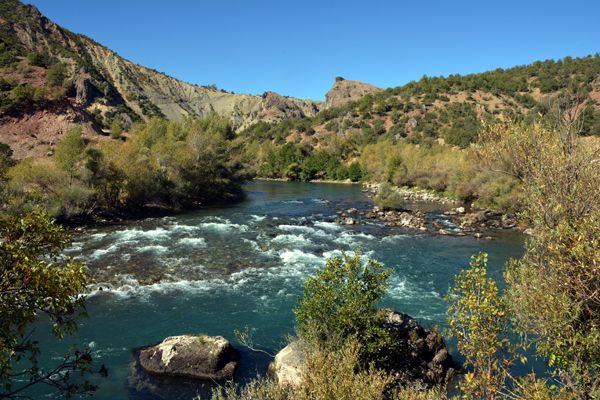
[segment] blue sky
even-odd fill
[[[393,87],[421,77],[476,72],[529,63],[536,60],[600,53],[600,1],[590,0],[548,1],[469,1],[447,0],[432,1],[272,0],[104,0],[100,1],[64,0],[28,0],[51,19],[74,32],[85,34],[130,60],[192,83],[209,84],[237,92],[259,94],[268,90],[300,98],[322,99],[336,76],[365,81],[381,87]]]

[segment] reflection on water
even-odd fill
[[[78,333],[61,344],[46,338],[48,331],[42,325],[37,333],[51,350],[46,357],[60,355],[69,345],[92,346],[96,359],[110,368],[110,379],[101,381],[100,399],[130,398],[141,399],[168,398],[190,398],[190,387],[183,392],[174,385],[162,384],[160,394],[132,384],[133,359],[132,349],[159,341],[167,336],[188,333],[220,334],[232,339],[234,329],[248,326],[253,330],[255,342],[274,353],[281,347],[287,334],[293,333],[293,308],[301,291],[303,280],[321,266],[327,257],[360,248],[365,256],[377,258],[394,271],[384,305],[409,313],[426,325],[443,324],[446,308],[443,298],[458,270],[466,265],[471,254],[481,251],[489,252],[492,274],[498,276],[499,268],[508,257],[520,256],[523,238],[515,233],[499,232],[494,241],[479,241],[473,238],[436,236],[387,227],[377,222],[344,227],[335,223],[336,211],[369,206],[369,201],[356,185],[310,184],[273,182],[258,182],[247,185],[248,200],[234,206],[206,209],[179,216],[144,220],[127,225],[91,230],[77,236],[67,254],[89,264],[94,283],[89,288],[88,311],[90,318],[84,320]],[[264,371],[269,360],[257,354],[243,352],[239,378],[248,378]]]

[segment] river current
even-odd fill
[[[90,286],[87,303],[89,317],[82,319],[77,333],[61,341],[51,339],[47,324],[40,324],[35,332],[43,344],[43,360],[56,360],[71,346],[91,349],[96,363],[107,365],[109,376],[98,381],[100,388],[95,399],[190,399],[207,391],[192,383],[169,380],[157,381],[140,374],[135,365],[134,351],[138,347],[158,342],[168,336],[186,334],[223,335],[235,344],[234,329],[249,328],[256,346],[274,354],[286,343],[286,336],[294,333],[293,310],[302,290],[303,280],[324,264],[326,258],[360,248],[364,256],[377,259],[393,270],[389,289],[382,305],[410,314],[426,326],[444,326],[446,305],[443,299],[459,270],[467,265],[471,255],[481,251],[489,253],[491,275],[499,277],[501,267],[508,258],[521,256],[523,249],[523,236],[515,232],[499,231],[493,233],[494,240],[479,240],[472,237],[441,236],[389,227],[380,222],[366,221],[352,227],[335,223],[336,211],[373,206],[358,185],[272,182],[253,182],[246,186],[247,200],[234,205],[204,209],[177,216],[150,219],[106,228],[90,229],[76,235],[66,254],[88,264],[94,283]],[[240,348],[243,354],[237,377],[242,381],[264,373],[270,359],[265,355]],[[412,205],[435,213],[441,206],[432,204]]]

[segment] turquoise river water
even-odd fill
[[[504,231],[494,232],[491,242],[470,237],[452,237],[413,232],[371,221],[351,226],[335,224],[336,211],[353,207],[366,208],[372,204],[357,185],[268,182],[254,182],[247,185],[247,200],[231,206],[210,208],[175,216],[151,219],[108,228],[90,229],[76,236],[67,254],[89,264],[95,284],[90,286],[87,302],[88,318],[82,319],[77,333],[60,342],[50,338],[47,324],[40,323],[36,331],[44,349],[41,357],[48,362],[55,360],[69,347],[90,348],[98,364],[105,364],[109,370],[108,378],[99,379],[100,388],[94,399],[190,399],[198,395],[206,395],[208,389],[192,382],[176,380],[156,380],[141,374],[135,364],[134,350],[138,347],[158,342],[167,336],[190,333],[195,334],[223,335],[235,343],[234,330],[247,326],[252,332],[255,345],[275,354],[286,343],[286,336],[294,332],[293,309],[301,293],[303,280],[321,266],[327,257],[360,247],[365,256],[376,258],[393,270],[390,287],[382,305],[408,313],[427,326],[444,325],[446,305],[443,299],[458,271],[467,265],[470,255],[482,251],[489,252],[491,273],[498,278],[500,268],[509,257],[518,257],[522,253],[524,240],[521,234]],[[265,371],[270,359],[266,355],[242,349],[242,358],[237,378],[242,382]],[[439,207],[435,205],[419,205],[432,211]],[[37,393],[36,398],[48,398],[52,395]]]

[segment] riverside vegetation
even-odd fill
[[[465,373],[459,384],[461,397],[495,399],[596,399],[600,394],[600,339],[599,324],[600,284],[598,228],[599,204],[598,149],[580,136],[577,120],[554,125],[544,122],[511,121],[483,123],[477,143],[469,149],[470,156],[492,176],[507,177],[518,184],[520,218],[534,230],[523,258],[506,264],[504,291],[487,276],[485,255],[475,255],[469,268],[459,275],[447,298],[450,304],[447,334],[457,339],[459,352],[465,356]],[[126,141],[113,141],[103,147],[87,147],[76,128],[67,134],[50,159],[24,161],[12,166],[5,148],[3,166],[3,195],[14,216],[5,213],[2,228],[3,273],[0,278],[2,324],[2,398],[16,398],[22,389],[15,384],[15,376],[27,376],[31,384],[46,382],[67,395],[94,390],[88,381],[70,382],[76,371],[93,373],[89,353],[72,353],[54,371],[39,371],[34,360],[39,352],[26,329],[40,311],[49,315],[59,336],[75,328],[72,317],[83,310],[84,267],[56,256],[67,241],[64,231],[52,222],[47,210],[56,216],[67,217],[86,207],[142,207],[150,202],[171,206],[217,200],[222,193],[235,197],[244,178],[242,163],[230,154],[236,146],[229,123],[215,115],[205,120],[188,120],[182,123],[153,120],[135,127]],[[386,289],[387,273],[378,262],[361,263],[359,258],[329,261],[324,271],[308,281],[297,311],[298,335],[311,344],[302,389],[283,388],[264,377],[242,389],[240,396],[245,399],[326,399],[330,398],[399,399],[443,399],[448,397],[444,389],[402,384],[385,369],[385,335],[378,330],[376,305]],[[518,350],[529,346],[548,363],[548,376],[513,376],[511,366],[524,361]],[[214,394],[215,398],[239,396],[233,387]],[[14,301],[26,307],[15,316]],[[362,289],[349,291],[351,281]],[[335,303],[350,314],[336,312]],[[31,366],[23,370],[20,366],[27,359]],[[325,281],[333,291],[322,290]],[[332,315],[323,312],[331,306]]]
[[[528,242],[524,257],[506,264],[504,291],[486,273],[486,255],[475,255],[469,267],[457,277],[453,288],[448,295],[448,336],[456,338],[459,352],[465,357],[465,374],[459,381],[459,397],[471,399],[596,399],[600,393],[600,338],[599,325],[600,283],[598,230],[600,183],[596,168],[599,151],[580,139],[573,124],[551,127],[543,123],[501,122],[483,126],[478,144],[473,148],[474,156],[489,170],[508,175],[521,182],[523,190],[521,216],[536,232]],[[378,399],[444,399],[449,396],[442,386],[431,388],[399,381],[385,368],[385,333],[379,330],[376,305],[385,291],[388,273],[378,262],[370,261],[366,264],[357,257],[329,260],[324,270],[306,281],[305,294],[297,308],[298,335],[310,344],[302,386],[297,389],[283,387],[265,377],[238,390],[233,386],[214,392],[214,398],[272,399],[318,399],[341,398]],[[75,327],[72,316],[83,309],[81,294],[85,286],[84,267],[55,256],[66,240],[63,230],[55,225],[43,211],[34,210],[20,217],[6,217],[1,248],[4,272],[0,277],[2,325],[2,397],[15,399],[21,390],[14,377],[27,375],[32,385],[43,381],[66,393],[74,394],[94,390],[86,381],[68,382],[75,374],[60,371],[106,372],[92,369],[91,359],[87,353],[74,353],[53,371],[43,372],[36,367],[35,357],[39,352],[28,338],[28,327],[38,312],[46,312],[54,323],[56,335],[67,333]],[[548,363],[548,376],[512,376],[511,365],[526,361],[518,350],[529,346]],[[32,362],[30,368],[23,370],[19,362]],[[12,307],[15,301],[26,308]]]
[[[0,145],[0,199],[2,203],[0,255],[0,398],[20,398],[30,386],[46,384],[66,396],[94,392],[86,374],[106,375],[106,368],[94,365],[89,352],[70,352],[50,371],[38,367],[39,346],[31,337],[31,323],[44,314],[58,337],[74,332],[77,316],[85,312],[83,294],[88,279],[85,267],[60,255],[69,240],[67,231],[56,223],[140,215],[152,210],[174,211],[242,197],[241,183],[253,176],[308,181],[316,179],[387,182],[378,199],[386,209],[401,207],[392,186],[419,187],[480,206],[516,214],[533,233],[522,258],[507,263],[503,282],[495,282],[487,275],[485,254],[476,254],[448,294],[448,336],[455,339],[466,366],[456,396],[469,399],[600,399],[600,177],[597,172],[599,157],[600,113],[598,106],[600,55],[563,59],[477,74],[422,79],[400,87],[379,90],[335,107],[265,93],[261,96],[238,95],[185,83],[128,62],[86,37],[68,32],[42,17],[36,9],[12,0],[0,3],[0,125],[4,129],[38,112],[74,114],[81,125],[71,128],[53,147],[43,143],[45,157],[14,157],[10,145]],[[374,260],[363,265],[358,258],[330,259],[325,270],[309,280],[297,310],[297,332],[310,346],[302,386],[294,391],[264,377],[240,389],[233,386],[214,392],[215,399],[447,399],[446,388],[399,382],[387,368],[384,349],[390,341],[380,329],[377,304],[386,288],[387,271]],[[246,101],[261,110],[256,116],[244,108],[240,116],[208,113],[213,104],[194,104],[194,98],[219,98],[224,95],[231,104]],[[513,376],[511,367],[524,361],[521,348],[530,348],[548,364],[548,375]],[[161,108],[144,92],[143,81],[160,81],[154,100],[161,97],[160,87],[185,86],[192,97],[167,94],[177,109]],[[166,121],[189,109],[191,118]],[[341,304],[342,314],[323,313]],[[30,134],[19,135],[21,141],[33,140]],[[124,78],[114,79],[108,71]]]
[[[237,199],[243,195],[241,184],[248,178],[242,166],[235,158],[231,140],[233,134],[230,123],[223,118],[213,115],[205,119],[178,122],[156,119],[134,125],[129,134],[129,140],[112,140],[95,145],[84,142],[80,128],[76,127],[70,130],[58,144],[52,157],[40,159],[26,159],[14,165],[10,158],[10,152],[5,147],[1,172],[4,183],[2,193],[5,210],[10,213],[21,213],[40,205],[52,215],[62,220],[85,216],[138,213],[151,208],[163,208],[169,210],[176,210],[194,206]]]

